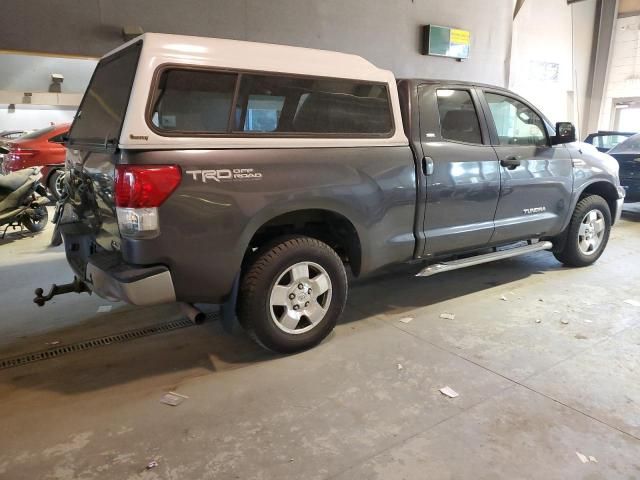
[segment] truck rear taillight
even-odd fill
[[[158,213],[157,209],[171,194],[179,186],[181,179],[181,169],[175,165],[118,165],[116,169],[114,187],[116,209],[120,231],[122,235],[136,238],[146,238],[156,236],[159,232]]]
[[[140,208],[159,207],[177,187],[181,180],[181,169],[175,165],[158,165],[154,166],[140,165],[117,165],[115,175],[115,201],[117,207],[134,208]]]

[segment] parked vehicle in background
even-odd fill
[[[39,182],[41,175],[39,168],[27,168],[0,177],[0,234],[3,238],[8,228],[25,226],[30,232],[38,232],[44,229],[48,221],[48,213],[46,207],[50,200],[46,197],[46,190]]]
[[[602,131],[597,131],[599,132],[589,134],[585,140],[585,142],[593,145],[601,152],[607,152],[621,142],[636,134],[632,132]]]
[[[620,181],[626,192],[625,202],[640,202],[640,134],[635,134],[620,143],[607,153],[612,156],[618,161],[620,168]]]
[[[70,127],[69,123],[46,127],[27,134],[10,143],[8,152],[2,166],[4,174],[30,167],[42,167],[42,183],[46,185],[52,195],[57,199],[61,196],[63,187],[62,183],[66,150],[64,143]]]
[[[348,291],[347,268],[357,277],[398,262],[424,262],[419,277],[549,249],[561,263],[578,268],[592,264],[603,253],[624,201],[615,159],[575,141],[575,128],[569,122],[552,125],[533,105],[507,89],[464,82],[415,79],[397,81],[393,74],[354,55],[275,45],[171,35],[145,34],[100,60],[70,131],[67,154],[68,195],[58,206],[59,227],[75,281],[53,287],[47,295],[39,288],[33,301],[41,305],[58,293],[91,290],[102,297],[142,305],[179,301],[183,303],[225,303],[224,313],[234,312],[252,337],[269,349],[287,354],[315,346],[332,331],[345,306]]]
[[[10,142],[17,139],[25,134],[30,132],[23,130],[7,130],[0,132],[0,169],[4,159],[4,155],[9,152],[8,146]]]
[[[7,130],[0,132],[0,143],[17,139],[25,134],[30,133],[30,131],[26,130]]]

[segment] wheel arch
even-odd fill
[[[616,218],[617,210],[618,190],[611,182],[604,180],[596,180],[584,186],[577,197],[572,209],[572,212],[579,201],[589,195],[598,195],[605,199],[609,207],[612,220]]]
[[[354,275],[359,275],[362,268],[363,252],[362,235],[355,223],[350,219],[348,213],[341,209],[307,206],[284,211],[272,212],[262,215],[245,230],[245,251],[243,257],[243,268],[247,259],[251,257],[251,253],[258,250],[275,238],[286,235],[303,235],[322,241],[330,246],[335,250],[345,263],[349,265]]]

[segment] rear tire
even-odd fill
[[[35,209],[35,216],[26,216],[22,222],[25,227],[31,232],[36,233],[42,231],[46,226],[48,222],[48,212],[45,206],[40,206]]]
[[[554,253],[555,257],[565,265],[573,267],[583,267],[593,264],[602,254],[608,242],[612,223],[609,205],[603,198],[597,195],[590,195],[579,201],[575,209],[566,232],[566,241],[561,251]]]
[[[241,281],[238,309],[238,318],[251,337],[265,348],[278,353],[292,353],[308,349],[320,343],[333,329],[345,306],[348,286],[344,265],[334,250],[321,241],[309,237],[297,236],[278,239],[258,253],[247,269]]]
[[[54,170],[49,177],[47,184],[49,191],[56,201],[60,199],[64,192],[64,170]]]

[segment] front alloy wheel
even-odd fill
[[[603,214],[599,209],[593,209],[586,214],[582,220],[581,224],[578,231],[578,243],[580,251],[585,255],[588,256],[595,254],[599,249],[605,235],[606,225]]]
[[[555,257],[567,266],[580,267],[591,265],[601,256],[608,242],[611,226],[611,212],[608,204],[605,199],[597,195],[589,195],[579,201],[573,213],[568,227],[559,243],[562,249],[554,252]]]

